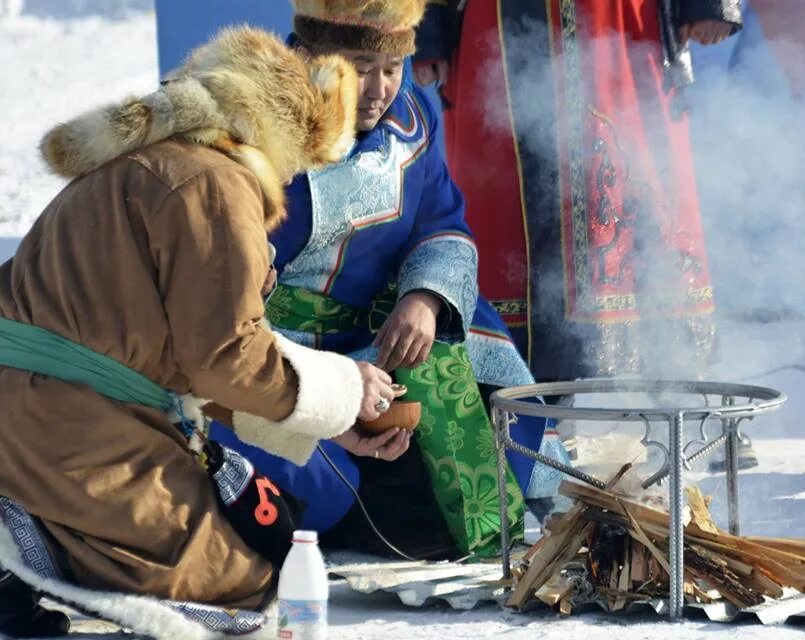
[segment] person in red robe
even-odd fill
[[[661,376],[702,375],[714,349],[713,296],[703,238],[683,86],[693,80],[687,42],[718,43],[741,28],[740,0],[444,0],[433,3],[419,32],[415,74],[422,85],[438,80],[445,110],[445,139],[449,168],[467,200],[467,218],[478,245],[480,290],[505,318],[538,381],[637,373]]]

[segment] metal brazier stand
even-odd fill
[[[642,422],[645,430],[642,443],[659,449],[664,455],[664,461],[659,470],[642,484],[646,488],[669,477],[670,547],[670,618],[675,619],[682,617],[684,572],[683,475],[691,463],[707,456],[723,443],[725,448],[728,509],[730,534],[739,534],[738,489],[737,481],[740,426],[743,421],[777,409],[785,402],[787,396],[771,388],[720,382],[590,379],[577,381],[538,384],[502,389],[492,394],[491,401],[496,433],[504,577],[511,578],[508,528],[507,497],[505,485],[506,451],[513,450],[559,470],[583,482],[604,488],[604,482],[512,441],[509,426],[523,415],[563,420],[621,422]],[[680,400],[679,404],[644,408],[613,408],[565,406],[527,402],[526,398],[591,394],[639,394],[660,398],[659,403],[664,405],[669,395]],[[684,427],[686,422],[699,423],[695,437],[685,442]],[[655,430],[667,430],[668,445],[657,439]]]

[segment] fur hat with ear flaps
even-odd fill
[[[413,54],[415,50],[415,28],[423,17],[428,0],[292,0],[295,12],[294,29],[301,41],[314,50],[319,47],[369,51],[403,56]]]
[[[176,135],[223,152],[255,173],[268,199],[276,209],[265,225],[270,229],[284,218],[283,183],[297,173],[341,159],[353,143],[357,105],[357,78],[353,67],[338,56],[320,56],[308,60],[272,35],[261,30],[246,27],[224,29],[206,45],[200,46],[157,92],[91,111],[47,132],[39,148],[53,171],[69,178],[83,176],[118,156]]]

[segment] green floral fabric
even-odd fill
[[[278,284],[265,306],[266,316],[271,324],[291,330],[323,334],[335,334],[355,328],[360,322],[365,321],[366,315],[362,310],[337,301],[326,295],[301,288]]]
[[[463,553],[486,557],[497,555],[500,551],[501,524],[497,483],[496,448],[493,429],[474,376],[466,348],[462,344],[450,345],[436,342],[427,361],[413,370],[397,369],[396,380],[409,388],[405,399],[421,401],[423,415],[415,433],[430,475],[436,499],[458,548]],[[396,292],[389,288],[366,311],[343,304],[323,294],[280,284],[266,306],[266,316],[273,325],[290,330],[305,331],[321,335],[350,330],[368,321],[372,332],[377,332],[396,303]],[[506,482],[511,541],[523,538],[524,500],[513,474],[507,469]]]
[[[462,344],[450,345],[436,343],[425,363],[412,370],[399,369],[395,372],[398,381],[408,387],[407,400],[419,400],[422,405],[422,417],[416,435],[432,480],[435,496],[458,548],[464,553],[473,553],[481,557],[499,554],[501,525],[497,478],[496,451],[493,429],[474,377],[466,348]],[[513,540],[522,539],[524,506],[522,494],[512,473],[507,469],[506,481],[510,535]]]

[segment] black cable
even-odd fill
[[[325,452],[321,445],[317,445],[318,451],[347,487],[354,496],[363,514],[371,528],[381,541],[393,552],[404,559],[415,562],[419,562],[420,560],[409,555],[404,552],[391,543],[378,529],[369,514],[363,502],[354,486],[349,481],[346,477]]]

